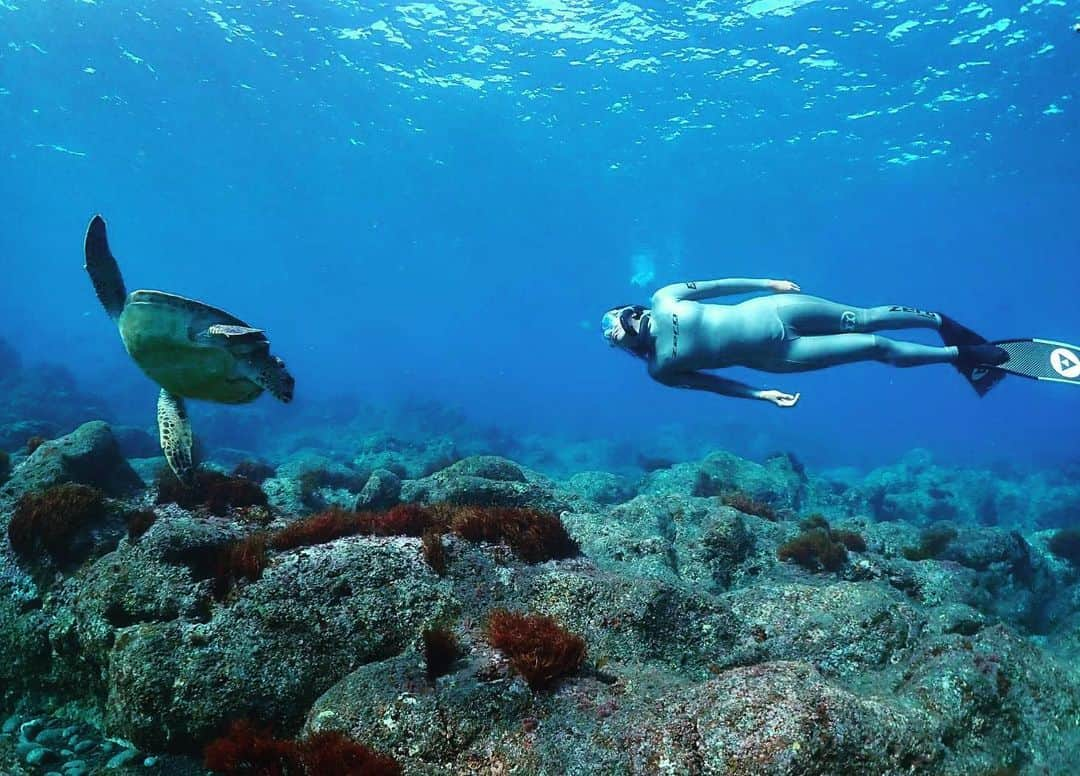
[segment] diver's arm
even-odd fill
[[[653,295],[654,303],[657,298],[676,300],[698,300],[721,296],[741,294],[764,291],[771,291],[780,293],[801,291],[800,287],[792,281],[765,279],[734,278],[704,281],[693,281],[665,286],[657,290]]]
[[[792,407],[798,401],[800,394],[789,394],[776,390],[755,388],[734,380],[726,379],[710,373],[693,371],[670,374],[656,373],[652,374],[653,378],[667,386],[699,390],[739,398],[764,400],[781,407]]]

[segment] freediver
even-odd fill
[[[610,309],[602,318],[603,334],[610,344],[646,361],[650,377],[665,385],[770,402],[780,407],[794,407],[801,394],[757,388],[703,370],[739,366],[772,373],[790,373],[817,370],[849,363],[872,361],[903,367],[942,363],[954,364],[981,397],[1006,374],[997,368],[1010,359],[1010,351],[987,340],[943,314],[902,305],[856,307],[801,293],[800,285],[788,280],[733,278],[668,285],[654,292],[649,306],[625,305]],[[945,344],[936,346],[886,338],[874,332],[919,327],[938,331]],[[704,304],[699,300],[758,292],[772,292],[735,304]]]

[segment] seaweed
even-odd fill
[[[336,506],[294,523],[274,533],[268,542],[274,549],[283,550],[323,543],[351,535],[406,536],[422,538],[425,558],[438,573],[445,569],[445,554],[440,537],[450,531],[470,542],[506,543],[525,563],[536,563],[576,556],[579,552],[578,545],[567,533],[558,516],[535,509],[510,507],[428,506],[416,504],[400,504],[383,513],[354,513]]]
[[[482,541],[507,544],[520,559],[528,563],[537,563],[576,556],[580,551],[578,545],[568,534],[559,517],[551,513],[529,508],[507,507],[463,507],[458,508],[451,518],[450,525],[452,531],[467,541]]]
[[[209,743],[204,750],[204,765],[207,769],[229,776],[401,776],[401,766],[390,757],[378,754],[337,731],[321,731],[301,740],[279,739],[273,736],[269,729],[260,728],[245,719],[232,722],[225,735]]]
[[[267,549],[267,537],[261,533],[256,533],[218,548],[213,573],[213,593],[216,600],[224,600],[239,580],[256,581],[260,578],[268,562]]]
[[[269,540],[270,547],[281,551],[324,543],[363,532],[363,524],[356,513],[334,506],[327,510],[295,522],[273,533]]]
[[[503,652],[533,690],[542,690],[550,688],[562,677],[575,671],[581,666],[586,654],[586,645],[582,638],[568,631],[551,617],[515,613],[500,609],[491,613],[487,626],[487,635],[491,645]]]
[[[445,572],[447,565],[446,553],[442,541],[443,532],[437,529],[431,529],[424,533],[421,541],[423,557],[430,567],[441,577]]]
[[[204,507],[212,514],[223,517],[230,508],[257,506],[264,507],[268,506],[267,496],[258,483],[240,476],[229,476],[213,470],[199,470],[195,473],[193,485],[188,486],[183,483],[166,467],[161,467],[156,478],[157,504],[174,503],[188,510]]]
[[[772,522],[778,522],[779,518],[776,509],[769,504],[754,499],[745,492],[738,490],[724,492],[720,496],[721,503],[743,513],[759,517]]]
[[[232,723],[225,735],[210,742],[204,749],[204,767],[215,772],[234,776],[284,776],[288,774],[299,774],[303,772],[296,742],[276,739],[270,734],[269,730],[256,728],[252,723],[245,720],[237,720]]]
[[[143,509],[130,512],[127,516],[127,534],[129,541],[134,542],[138,540],[153,524],[156,520],[156,513],[151,509]]]
[[[783,561],[790,560],[811,571],[838,571],[847,561],[847,549],[844,544],[832,540],[829,532],[823,529],[817,528],[804,532],[780,546],[777,552],[778,558]]]
[[[8,537],[12,548],[21,558],[28,559],[43,551],[58,563],[71,562],[76,556],[73,539],[87,525],[101,520],[106,514],[107,510],[104,494],[98,489],[85,485],[68,483],[50,487],[41,492],[25,494],[18,502],[8,528]]]
[[[902,548],[902,555],[907,559],[913,561],[920,561],[938,558],[946,549],[951,542],[957,535],[956,529],[946,525],[932,526],[921,533],[919,546]]]
[[[849,550],[861,552],[866,550],[865,540],[859,533],[845,529],[832,529],[823,514],[812,514],[800,522],[802,533],[780,546],[777,552],[778,558],[783,561],[790,560],[811,571],[839,571],[847,561]]]
[[[404,771],[398,762],[389,756],[379,754],[365,746],[350,739],[339,731],[323,731],[314,734],[299,742],[300,757],[307,776],[400,776]]]
[[[436,527],[436,523],[443,522],[440,515],[428,508],[417,504],[398,504],[371,521],[371,533],[383,536],[402,536],[421,537],[430,529]]]
[[[846,529],[831,529],[832,540],[841,542],[849,551],[860,552],[865,552],[867,548],[866,542],[862,535],[857,532]]]
[[[43,436],[35,435],[28,438],[25,443],[25,446],[28,456],[33,454],[36,450],[48,441]]]
[[[1058,529],[1050,538],[1047,543],[1048,550],[1057,557],[1067,561],[1074,567],[1080,567],[1080,529],[1071,527]]]

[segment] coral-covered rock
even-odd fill
[[[371,510],[382,510],[392,506],[398,502],[402,487],[401,479],[393,472],[383,469],[377,469],[371,474],[356,500],[354,510],[358,511]]]
[[[613,473],[598,471],[589,471],[576,473],[567,482],[567,489],[572,492],[584,498],[602,505],[607,505],[625,502],[635,495],[633,489],[626,479]]]
[[[474,456],[460,461],[427,477],[417,480],[406,480],[402,485],[401,500],[408,502],[467,504],[482,506],[491,505],[529,507],[559,511],[575,500],[571,494],[560,491],[552,480],[532,472],[527,472],[512,462],[495,456]]]
[[[744,656],[742,662],[758,662],[766,660],[808,660],[829,676],[845,676],[869,670],[883,670],[909,656],[928,619],[898,591],[890,591],[875,584],[845,582],[828,585],[796,584],[759,585],[734,590],[724,595],[739,623],[737,650]]]
[[[806,495],[806,476],[801,467],[787,456],[772,457],[762,464],[745,460],[726,452],[714,452],[700,462],[681,464],[647,475],[639,492],[643,494],[718,497],[734,492],[744,493],[751,500],[769,505],[777,509],[798,509]]]
[[[263,485],[276,509],[147,506],[148,496],[106,501],[118,530],[101,556],[56,573],[39,589],[7,542],[0,550],[0,701],[44,704],[54,699],[151,752],[174,750],[195,754],[237,718],[273,726],[275,739],[298,746],[312,734],[337,732],[398,760],[409,773],[539,773],[890,774],[1070,773],[1080,739],[1074,720],[1080,711],[1080,572],[1065,541],[1052,553],[1052,532],[1030,533],[998,511],[1000,526],[987,526],[990,502],[1000,511],[1036,475],[972,473],[940,467],[923,454],[862,480],[850,471],[810,476],[790,454],[751,463],[720,454],[695,464],[663,464],[649,475],[641,495],[605,505],[605,477],[590,474],[564,485],[501,457],[478,456],[401,483],[403,497],[424,500],[360,513],[334,506],[315,512],[303,505],[300,461],[315,457],[298,454]],[[582,640],[568,672],[534,693],[510,651],[493,647],[489,625],[496,609],[549,617]],[[803,532],[818,532],[848,552],[848,561],[826,575],[778,559],[778,548]],[[360,468],[325,457],[317,497],[357,499]],[[870,496],[879,485],[907,511],[944,501],[956,509],[948,523],[921,514],[875,522]],[[1034,490],[1009,506],[1033,526],[1040,520],[1030,503],[1072,487],[1072,473],[1044,474]],[[419,444],[383,437],[407,474],[417,470]],[[349,742],[326,738],[324,763]],[[8,521],[17,501],[0,500],[0,515]],[[926,543],[928,533],[944,527],[946,540]],[[0,731],[0,758],[11,740]],[[323,449],[353,449],[344,441]]]
[[[316,697],[361,664],[399,652],[419,635],[425,623],[438,618],[447,604],[436,577],[419,556],[417,540],[353,538],[275,556],[259,580],[242,585],[227,606],[215,605],[203,618],[141,623],[139,628],[127,629],[111,648],[103,680],[109,689],[105,718],[112,729],[141,746],[159,749],[195,751],[218,732],[222,721],[258,712],[260,718],[276,720],[284,727],[295,729]]]
[[[422,478],[449,466],[462,457],[452,439],[438,436],[415,440],[409,440],[386,433],[375,433],[364,438],[351,464],[363,479],[379,468],[391,471],[403,479]]]
[[[811,666],[800,662],[771,662],[728,670],[709,681],[664,697],[636,734],[629,734],[624,743],[630,761],[643,765],[663,761],[670,765],[672,772],[703,772],[749,776],[799,773],[818,774],[846,773],[909,774],[915,765],[926,769],[939,760],[940,750],[927,734],[929,725],[925,715],[885,699],[860,697],[826,682]]]

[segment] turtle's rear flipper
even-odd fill
[[[170,467],[180,481],[186,485],[193,484],[195,471],[192,454],[193,438],[189,419],[183,399],[163,389],[160,392],[157,407],[157,415],[161,448]]]
[[[126,296],[126,291],[122,277],[116,261],[109,249],[107,238],[105,220],[99,215],[95,215],[90,222],[85,239],[85,268],[90,276],[98,298],[112,318],[118,318],[124,307]]]

